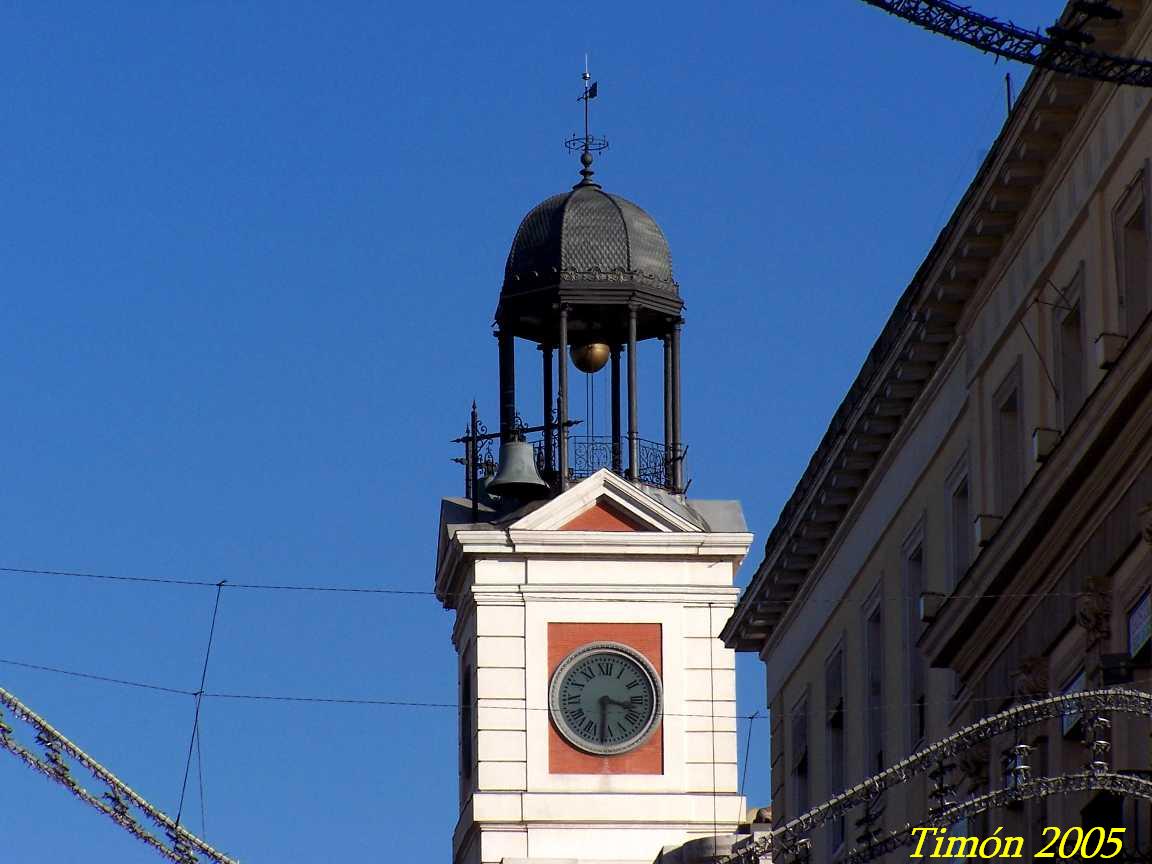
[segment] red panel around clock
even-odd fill
[[[560,662],[574,650],[591,642],[612,641],[627,645],[645,656],[662,677],[662,629],[660,623],[597,623],[551,622],[548,626],[548,670],[549,680]],[[663,723],[658,727],[650,739],[635,750],[614,756],[599,756],[583,752],[564,739],[549,721],[549,774],[663,774]]]

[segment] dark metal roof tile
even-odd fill
[[[673,276],[667,241],[658,225],[642,208],[624,198],[604,192],[598,185],[588,184],[547,199],[529,211],[518,228],[507,259],[503,292],[515,292],[554,273],[597,281],[597,274],[624,274],[676,297],[678,292]]]

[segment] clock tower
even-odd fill
[[[734,653],[716,638],[738,599],[733,578],[751,543],[738,502],[688,499],[680,424],[680,339],[683,305],[663,233],[646,211],[594,183],[591,167],[596,140],[586,135],[580,142],[583,179],[571,190],[543,201],[524,217],[511,247],[496,315],[500,365],[500,431],[487,433],[474,410],[464,446],[465,496],[442,501],[436,575],[436,595],[455,615],[453,641],[459,656],[459,816],[453,839],[453,864],[650,864],[664,852],[670,861],[708,860],[686,850],[711,850],[745,818],[745,803],[738,793]],[[640,437],[638,352],[653,341],[663,348],[662,404],[664,441]],[[526,425],[517,411],[516,340],[527,340],[540,348],[541,423]],[[570,368],[605,381],[610,409],[604,435],[594,428],[591,403],[578,421],[569,412]]]

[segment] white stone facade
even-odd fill
[[[732,580],[753,538],[745,532],[705,532],[682,514],[604,470],[514,523],[495,530],[493,525],[462,526],[445,532],[438,561],[437,592],[457,616],[453,638],[460,660],[462,702],[470,695],[476,710],[461,717],[461,755],[460,814],[452,845],[455,864],[651,863],[663,849],[697,837],[730,832],[744,819],[745,803],[737,791],[737,735],[734,652],[716,638],[738,599]],[[548,627],[551,622],[615,625],[659,624],[664,703],[659,735],[663,758],[660,773],[562,773],[550,760]],[[606,502],[641,526],[637,531],[572,531],[562,526],[599,502]]]

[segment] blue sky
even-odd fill
[[[613,145],[595,167],[606,188],[642,204],[664,227],[688,310],[684,341],[684,421],[694,496],[741,499],[757,542],[742,579],[756,566],[763,541],[880,327],[966,186],[1004,118],[1003,63],[903,24],[854,0],[746,4],[460,4],[19,3],[0,9],[0,268],[1,566],[196,580],[431,589],[438,499],[461,491],[453,446],[474,397],[491,423],[496,419],[496,349],[489,332],[508,245],[524,211],[579,179],[562,142],[581,122],[576,98],[585,50],[600,86],[592,123]],[[253,703],[213,699],[202,706],[206,839],[245,861],[448,860],[457,807],[455,713],[446,709]],[[456,690],[450,616],[429,597],[228,591],[222,595],[209,690],[453,702]],[[196,689],[214,597],[212,589],[0,573],[0,658]],[[192,699],[0,665],[0,681],[163,810],[176,811],[192,717]],[[144,845],[0,753],[0,842],[11,862],[155,861]],[[747,791],[752,804],[768,802],[768,723],[754,726]],[[1056,3],[1004,0],[984,10],[1032,27],[1051,23]],[[759,661],[740,657],[741,712],[762,707]],[[200,831],[200,799],[191,790],[185,822]]]

